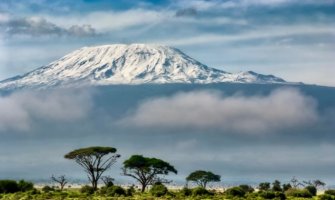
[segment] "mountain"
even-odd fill
[[[4,80],[0,82],[0,88],[4,89],[22,88],[26,87],[33,88],[39,88],[55,86],[105,85],[116,84],[133,84],[154,83],[158,84],[169,83],[209,83],[226,82],[249,83],[286,83],[283,79],[270,75],[262,75],[251,71],[235,73],[229,73],[224,71],[209,67],[197,61],[175,48],[157,45],[135,44],[126,45],[120,44],[91,47],[85,47],[75,51],[45,66],[39,68],[23,75]]]

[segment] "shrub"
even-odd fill
[[[317,188],[315,186],[309,185],[310,186],[306,186],[305,189],[309,191],[313,196],[316,196],[317,194]]]
[[[159,183],[158,184],[154,184],[150,190],[150,192],[153,196],[158,197],[164,196],[168,191],[168,190],[163,184]]]
[[[287,191],[288,189],[292,188],[291,184],[287,183],[289,184],[283,184],[283,188],[282,186],[283,190],[283,191]]]
[[[27,193],[30,195],[34,195],[41,194],[41,192],[35,188],[33,188],[33,189],[28,191]]]
[[[0,193],[14,193],[19,191],[19,188],[17,182],[13,180],[0,180]]]
[[[109,196],[114,196],[112,197],[119,196],[126,196],[126,192],[122,187],[113,185],[114,186],[107,187],[106,195],[107,194]]]
[[[326,190],[325,193],[326,194],[335,196],[335,190]]]
[[[180,190],[181,195],[184,196],[191,196],[192,194],[192,190],[186,187],[182,188],[182,190]]]
[[[270,190],[270,188],[271,184],[268,182],[262,182],[264,183],[260,183],[258,188],[259,188],[260,191],[265,191]]]
[[[32,182],[27,182],[23,180],[21,180],[18,182],[18,186],[19,190],[25,192],[25,191],[29,191],[34,189],[34,186]]]
[[[204,188],[202,187],[197,187],[193,189],[192,190],[192,195],[195,196],[209,195],[213,194]]]
[[[326,194],[322,194],[324,195],[319,195],[318,198],[320,200],[335,200],[335,197],[332,195]]]
[[[233,187],[228,189],[227,189],[225,193],[229,196],[236,197],[245,197],[243,196],[247,193],[240,187]]]
[[[285,192],[286,196],[295,197],[310,198],[313,196],[308,190],[304,189],[298,189],[293,188],[289,189]]]
[[[280,181],[276,180],[272,183],[273,187],[272,185],[272,190],[277,192],[282,191],[281,185]]]
[[[259,196],[260,196],[265,199],[274,199],[276,196],[275,192],[271,191],[261,191],[260,193],[259,191]]]
[[[43,187],[42,190],[44,192],[48,192],[55,191],[55,189],[47,185]]]
[[[131,187],[127,188],[126,192],[126,196],[133,196],[133,195],[136,191],[133,185]]]
[[[82,193],[89,194],[93,194],[95,191],[95,189],[91,186],[86,185],[82,187],[81,186],[80,192]]]
[[[248,185],[240,185],[239,187],[246,193],[250,193],[254,192],[254,188]]]
[[[276,199],[281,200],[286,200],[286,195],[282,192],[275,192],[275,195]]]

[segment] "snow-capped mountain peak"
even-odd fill
[[[11,78],[0,82],[0,88],[44,87],[57,86],[90,85],[131,84],[156,83],[204,83],[227,82],[252,83],[284,83],[284,80],[271,75],[263,75],[252,72],[229,73],[218,69],[208,67],[183,53],[177,49],[165,46],[158,45],[136,44],[125,45],[123,44],[117,44],[113,45],[108,45],[92,47],[85,47],[77,50],[47,65],[32,71],[24,75]]]

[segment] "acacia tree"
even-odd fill
[[[91,183],[93,188],[97,189],[98,182],[100,179],[103,173],[113,165],[120,156],[119,154],[116,154],[116,148],[110,147],[104,147],[94,146],[96,147],[91,147],[78,149],[68,153],[64,157],[67,159],[73,160],[81,166],[82,166],[87,174],[88,178]]]
[[[53,181],[59,184],[60,186],[60,190],[62,191],[64,187],[68,182],[65,176],[66,175],[62,175],[58,177],[55,177],[53,174],[51,178],[52,180]]]
[[[197,185],[201,187],[206,188],[207,184],[210,182],[219,182],[221,178],[220,175],[217,175],[209,171],[198,170],[193,172],[186,178],[187,183],[188,182],[191,181],[196,183]]]
[[[324,187],[326,184],[320,180],[316,179],[318,180],[316,180],[310,181],[312,180],[308,181],[304,181],[302,182],[308,186],[314,186],[316,188],[321,187],[319,186]]]
[[[123,174],[123,175],[131,177],[137,180],[141,185],[141,192],[144,192],[147,186],[153,184],[157,182],[161,182],[166,183],[167,181],[162,179],[157,176],[162,175],[167,175],[171,172],[177,174],[177,171],[173,166],[166,162],[162,160],[156,158],[152,158],[144,157],[141,155],[132,155],[128,160],[124,161]]]

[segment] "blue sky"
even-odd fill
[[[301,81],[306,83],[335,86],[334,72],[335,32],[335,0],[304,1],[292,0],[178,0],[145,1],[125,0],[116,1],[98,0],[80,0],[76,1],[62,0],[57,1],[35,0],[6,0],[0,2],[0,51],[0,79],[23,73],[48,63],[74,50],[83,46],[117,43],[157,43],[177,47],[191,56],[209,66],[233,72],[251,70],[266,74],[274,74],[290,81]]]

